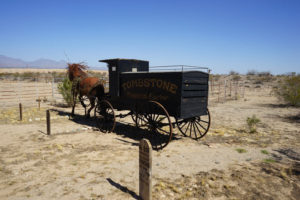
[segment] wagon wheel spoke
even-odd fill
[[[184,133],[184,135],[188,136],[186,134],[191,124],[190,122],[189,122],[187,127]]]
[[[210,125],[210,114],[208,108],[206,114],[198,117],[193,117],[188,119],[180,120],[176,119],[177,126],[180,132],[185,136],[187,136],[197,140],[198,139],[202,138],[208,132]]]
[[[145,117],[141,114],[140,114],[136,111],[131,111],[132,113],[131,115],[132,119],[134,122],[136,126],[137,127],[141,127],[145,126],[145,120],[142,118]]]
[[[196,139],[197,137],[197,131],[200,133],[201,136],[201,130],[200,132],[196,124],[194,124],[194,134]],[[196,130],[196,129],[197,129],[198,130]]]
[[[206,129],[202,124],[197,121],[196,122],[202,129],[206,130]]]
[[[162,132],[163,132],[167,134],[169,134],[169,132],[160,128],[157,128]]]
[[[202,136],[202,134],[201,129],[200,131],[197,125],[195,125],[199,134]],[[197,133],[195,131],[195,137],[197,137]]]
[[[189,125],[189,123],[185,121],[180,124],[176,124],[178,125],[178,129],[183,130],[186,125]]]
[[[158,124],[159,123],[166,119],[168,117],[160,117],[160,119],[158,120]]]
[[[95,108],[95,112],[94,115],[98,128],[103,132],[111,132],[114,130],[115,126],[115,114],[112,106],[107,100],[103,100],[99,102],[98,102]]]
[[[153,119],[153,121],[157,121],[158,123],[162,120],[157,120],[159,119],[159,115],[157,114],[152,115],[154,116]]]
[[[160,150],[167,146],[167,145],[170,141],[172,137],[172,124],[168,113],[166,109],[159,103],[155,101],[150,101],[145,113],[145,114],[142,115],[145,116],[141,119],[144,120],[151,135],[150,137],[150,141],[154,150]]]
[[[200,119],[199,121],[203,122],[208,124],[209,122],[210,121],[205,121]]]

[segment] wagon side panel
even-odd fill
[[[121,74],[120,87],[121,88],[120,93],[121,99],[129,104],[137,103],[146,102],[150,100],[156,101],[162,104],[166,109],[171,116],[176,116],[180,115],[181,93],[182,89],[181,88],[182,79],[181,73],[177,72],[166,72],[164,73],[127,73]]]
[[[180,118],[186,118],[204,115],[206,114],[206,112],[208,101],[208,80],[209,76],[207,73],[196,71],[198,72],[184,72],[182,76],[182,87],[181,106],[180,110],[181,110]]]

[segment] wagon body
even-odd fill
[[[149,72],[148,61],[118,59],[102,61],[108,63],[109,71],[109,90],[110,100],[114,108],[120,110],[132,110],[137,109],[136,105],[142,105],[138,108],[140,112],[143,110],[143,103],[152,100],[161,103],[167,110],[170,116],[183,119],[202,115],[206,114],[208,99],[208,73],[200,71],[161,72]]]
[[[153,148],[158,150],[164,148],[173,139],[173,128],[177,125],[178,130],[184,135],[197,140],[206,134],[210,126],[210,115],[207,108],[208,102],[208,84],[209,74],[195,69],[188,71],[183,70],[178,71],[174,70],[173,71],[155,72],[149,71],[149,61],[129,59],[109,59],[100,61],[108,64],[109,72],[109,91],[103,99],[99,99],[95,111],[95,119],[100,130],[107,132],[113,131],[115,127],[115,117],[123,118],[131,114],[132,119],[137,127],[144,131],[145,135],[150,132],[151,143]],[[127,114],[122,113],[115,115],[114,109],[119,111],[130,110]],[[175,117],[175,122],[172,122],[171,117]]]

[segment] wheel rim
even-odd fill
[[[140,118],[140,128],[145,128],[149,131],[151,132],[150,141],[154,150],[160,150],[167,146],[170,141],[172,138],[172,125],[169,114],[168,113],[166,109],[159,103],[155,101],[150,101],[147,110],[147,112],[143,114]]]
[[[210,127],[210,114],[208,108],[207,111],[205,115],[180,120],[176,119],[177,127],[182,134],[187,137],[190,137],[197,140],[205,136],[208,131]]]
[[[97,127],[103,132],[111,132],[114,130],[115,126],[115,114],[112,106],[107,100],[103,100],[99,102],[95,108],[95,116]]]

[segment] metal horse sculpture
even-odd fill
[[[104,97],[104,81],[103,81],[96,77],[89,77],[87,73],[83,70],[87,69],[86,65],[74,63],[72,64],[68,63],[68,75],[71,82],[72,80],[72,96],[73,100],[72,115],[74,115],[74,111],[75,109],[77,96],[79,96],[79,100],[82,106],[84,107],[85,111],[85,115],[88,119],[90,116],[90,112],[95,106],[95,101],[97,97],[99,101],[100,100]],[[85,96],[89,99],[91,107],[86,111],[87,107],[84,102],[83,96]]]

